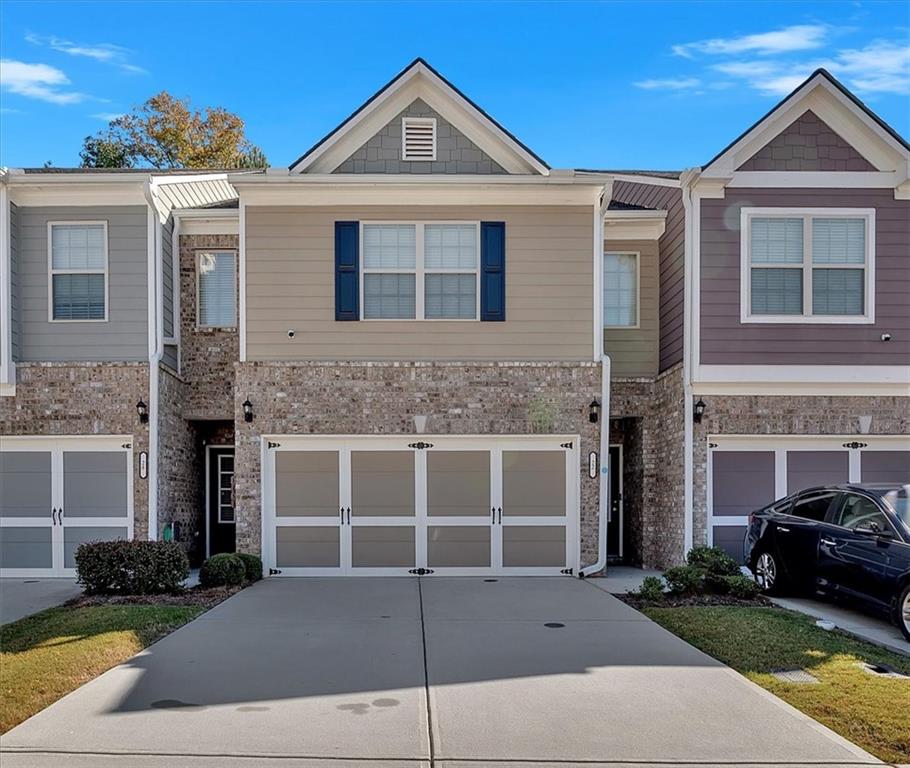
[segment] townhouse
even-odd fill
[[[194,559],[236,549],[260,554],[273,575],[595,574],[614,561],[657,567],[678,561],[693,544],[715,543],[738,555],[748,511],[796,488],[832,481],[910,482],[910,152],[906,142],[822,70],[704,166],[683,172],[554,169],[419,58],[287,169],[218,172],[6,170],[0,186],[0,558],[4,575],[70,575],[77,544],[102,537],[168,538],[182,542]]]

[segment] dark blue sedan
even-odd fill
[[[807,489],[786,497],[750,514],[743,557],[765,593],[803,592],[857,600],[871,608],[888,614],[910,641],[910,486],[840,485]]]

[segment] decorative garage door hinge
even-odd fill
[[[266,446],[270,449],[274,449],[275,448],[280,447],[281,444],[277,442],[268,441]]]
[[[269,575],[277,575],[282,573],[283,572],[279,569],[275,569],[271,568],[269,570]]]
[[[434,570],[424,568],[420,568],[410,569],[408,573],[414,574],[419,576],[426,575],[434,573]]]
[[[132,443],[123,443],[121,447],[125,449],[129,449],[132,448]]]
[[[573,573],[573,568],[569,567],[571,568],[566,568],[561,570],[560,573],[564,575],[572,575]]]
[[[844,448],[853,449],[858,449],[867,447],[867,443],[853,441],[853,442],[844,443],[843,446]]]
[[[570,442],[566,442],[568,443],[561,443],[560,446],[561,447],[565,449],[572,449],[574,443]]]
[[[420,440],[419,442],[408,444],[409,447],[416,449],[421,450],[433,447],[433,444],[424,442]]]

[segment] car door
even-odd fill
[[[894,554],[894,548],[903,546],[886,514],[872,497],[857,492],[843,492],[832,507],[819,544],[819,577],[826,589],[834,589],[885,604],[889,602],[894,589],[889,574],[889,562]]]
[[[837,491],[821,489],[802,492],[798,495],[789,513],[778,517],[774,529],[775,544],[782,564],[790,580],[795,584],[805,586],[813,586],[816,582],[816,571],[820,532],[830,506],[837,497]]]

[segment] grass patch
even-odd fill
[[[821,630],[806,616],[778,608],[716,606],[712,607],[645,608],[643,613],[683,639],[731,667],[819,722],[886,762],[910,764],[910,680],[890,679],[869,674],[858,666],[862,662],[886,665],[910,675],[910,659],[840,633]],[[782,682],[770,675],[774,669],[806,669],[820,680],[820,684],[804,685]]]
[[[133,605],[108,605],[66,606],[49,609],[0,627],[0,734],[5,732],[81,685],[129,658],[150,644],[199,615],[205,609],[199,606]]]

